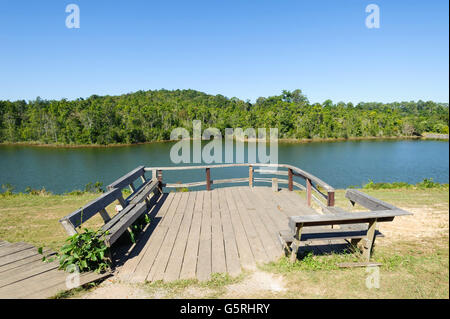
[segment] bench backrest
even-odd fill
[[[347,189],[346,192],[345,197],[351,201],[353,205],[356,203],[368,209],[373,211],[384,210],[396,210],[400,209],[395,206],[380,200],[355,189]]]
[[[382,210],[378,211],[362,212],[357,212],[353,213],[349,212],[339,214],[329,215],[316,215],[294,216],[290,217],[289,221],[289,225],[291,229],[296,229],[299,225],[308,226],[318,226],[331,225],[346,224],[367,223],[372,221],[376,219],[378,223],[379,222],[384,222],[391,221],[397,216],[412,215],[412,213],[407,212],[403,210]]]
[[[116,201],[118,201],[124,209],[129,204],[128,200],[124,200],[122,193],[122,189],[131,185],[134,188],[133,184],[136,179],[141,178],[145,181],[145,173],[144,166],[140,166],[128,173],[111,184],[107,186],[107,192],[83,207],[68,215],[61,219],[60,222],[69,234],[70,235],[77,233],[76,228],[91,218],[99,212],[106,224],[111,219],[105,209],[109,205]],[[137,199],[141,200],[145,197],[142,196]]]
[[[130,185],[132,185],[134,181],[140,177],[143,177],[145,173],[144,166],[140,166],[128,173],[111,184],[107,186],[108,191],[109,190],[117,188],[118,189],[122,189],[129,186]]]
[[[98,213],[104,211],[106,207],[117,200],[122,200],[122,194],[120,189],[112,189],[103,194],[98,198],[92,201],[86,205],[61,219],[60,222],[70,235],[76,233],[75,227],[76,228],[91,218]]]

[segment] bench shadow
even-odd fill
[[[314,255],[321,256],[333,254],[338,254],[342,255],[349,254],[353,254],[352,249],[352,245],[346,241],[342,240],[343,241],[338,241],[325,244],[314,244],[302,245],[298,250],[297,254],[297,258],[301,260],[305,256],[309,253],[312,252]]]
[[[119,267],[125,264],[128,259],[133,258],[137,256],[141,253],[145,246],[147,242],[162,219],[161,217],[156,217],[159,211],[164,204],[168,197],[168,193],[163,193],[160,197],[154,206],[149,209],[151,213],[147,213],[150,218],[150,223],[146,227],[137,237],[134,244],[130,241],[128,232],[125,232],[121,237],[112,247],[112,259],[114,267]]]

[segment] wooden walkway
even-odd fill
[[[150,214],[152,221],[149,228],[144,232],[124,263],[118,270],[120,280],[132,282],[174,281],[180,279],[191,279],[208,280],[213,273],[228,273],[236,276],[244,269],[254,269],[258,263],[264,263],[278,259],[283,253],[278,237],[278,231],[288,229],[288,217],[293,216],[317,214],[297,193],[284,190],[274,193],[270,187],[242,187],[217,188],[210,191],[173,192],[162,195]]]
[[[11,243],[0,240],[0,299],[33,298],[48,298],[54,296],[59,292],[67,290],[66,281],[70,273],[58,270],[59,262],[42,262],[42,255],[38,253],[37,248],[27,243]],[[89,272],[80,275],[80,285],[101,279],[109,275],[108,273],[100,274]],[[48,256],[53,254],[51,251],[47,250],[43,253]]]

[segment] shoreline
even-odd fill
[[[376,137],[372,136],[362,137],[334,138],[319,138],[305,139],[283,138],[278,139],[278,143],[295,144],[320,143],[353,141],[368,141],[397,140],[426,140],[445,141],[449,141],[449,136],[444,134],[424,133],[424,136],[394,136]],[[48,144],[40,142],[4,142],[0,143],[0,146],[24,146],[48,148],[68,148],[72,149],[79,148],[103,148],[126,147],[159,143],[163,143],[179,141],[180,140],[159,140],[157,141],[153,141],[134,143],[125,143],[103,144],[70,144],[48,143]],[[244,140],[248,142],[248,139]]]

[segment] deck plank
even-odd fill
[[[220,206],[219,203],[219,194],[216,188],[211,192],[211,200],[212,204],[211,207],[212,239],[212,262],[211,273],[226,273],[226,265],[225,252],[223,232],[222,227]]]
[[[274,260],[281,256],[281,251],[279,247],[278,241],[276,237],[277,235],[277,229],[273,223],[270,219],[266,214],[266,210],[264,209],[257,210],[253,204],[255,203],[254,199],[249,199],[247,193],[244,188],[239,191],[239,195],[242,201],[246,207],[253,222],[255,228],[259,236],[262,246],[265,250],[269,260]]]
[[[222,188],[217,190],[219,201],[219,207],[221,214],[221,219],[224,241],[225,256],[227,271],[230,275],[235,276],[241,272],[241,264],[235,236],[233,226],[230,220],[231,218],[227,200],[226,200],[224,191]]]
[[[45,263],[41,261],[42,255],[37,253],[37,249],[30,244],[20,243],[7,245],[15,248],[17,252],[6,255],[3,259],[4,264],[0,268],[0,299],[27,298],[48,298],[62,290],[68,290],[66,284],[66,280],[69,274],[59,269],[59,263],[55,261]],[[81,274],[80,285],[85,284],[97,279],[99,275],[92,272]],[[50,255],[54,253],[49,250],[44,248],[44,255]],[[101,275],[102,277],[111,275],[109,272]],[[51,288],[58,284],[58,291]],[[34,249],[22,249],[30,246]],[[8,259],[5,264],[5,258],[10,258]]]
[[[230,188],[232,194],[236,204],[237,210],[240,216],[244,229],[255,259],[256,263],[264,263],[269,261],[269,259],[264,246],[258,233],[254,225],[255,219],[259,219],[259,216],[255,215],[252,217],[250,217],[250,211],[245,206],[240,195],[241,189],[239,188]]]
[[[196,196],[192,220],[185,251],[185,257],[182,266],[180,274],[180,279],[192,279],[196,278],[196,271],[199,245],[202,215],[203,198],[204,192],[195,192]]]
[[[184,216],[184,210],[186,207],[189,194],[185,192],[179,194],[180,200],[170,224],[164,226],[168,226],[167,234],[165,236],[154,263],[147,277],[147,281],[151,282],[154,281],[163,280],[168,261],[177,237],[180,226]],[[164,224],[165,218],[162,223]]]
[[[135,268],[134,272],[130,275],[130,282],[145,282],[146,279],[155,260],[168,229],[168,225],[171,221],[175,213],[177,207],[180,200],[180,197],[178,193],[173,193],[168,195],[173,198],[171,198],[170,203],[165,203],[161,209],[164,213],[164,216],[157,226],[152,235],[148,241],[146,245],[147,248],[143,254],[142,258],[139,262]]]
[[[306,215],[317,214],[317,213],[313,208],[308,206],[306,201],[302,198],[301,198],[299,194],[285,190],[282,190],[278,193],[280,193],[280,198],[285,200],[285,202],[288,208],[287,213],[290,216]]]
[[[194,208],[195,204],[196,195],[193,191],[186,194],[188,195],[187,204],[185,210],[183,214],[183,218],[178,234],[169,259],[166,271],[165,270],[163,281],[173,281],[179,279],[181,269],[183,260],[185,255],[185,250],[190,229],[191,225]]]
[[[224,191],[228,205],[235,236],[241,262],[241,265],[245,268],[252,269],[256,268],[256,264],[249,241],[247,237],[246,233],[238,212],[236,204],[230,189],[225,187]]]
[[[127,257],[126,263],[120,269],[119,274],[119,278],[123,280],[130,280],[141,261],[146,259],[146,255],[149,248],[153,250],[154,249],[153,244],[154,240],[158,237],[154,232],[156,232],[156,228],[168,210],[174,197],[174,192],[161,196],[150,213],[151,222],[149,227],[144,232],[138,240],[138,242]],[[160,233],[158,228],[158,233]]]
[[[201,281],[205,281],[210,279],[211,275],[211,261],[212,263],[211,250],[212,249],[211,242],[212,235],[211,232],[211,191],[204,191],[203,201],[202,218],[199,246],[197,265],[197,278]]]

